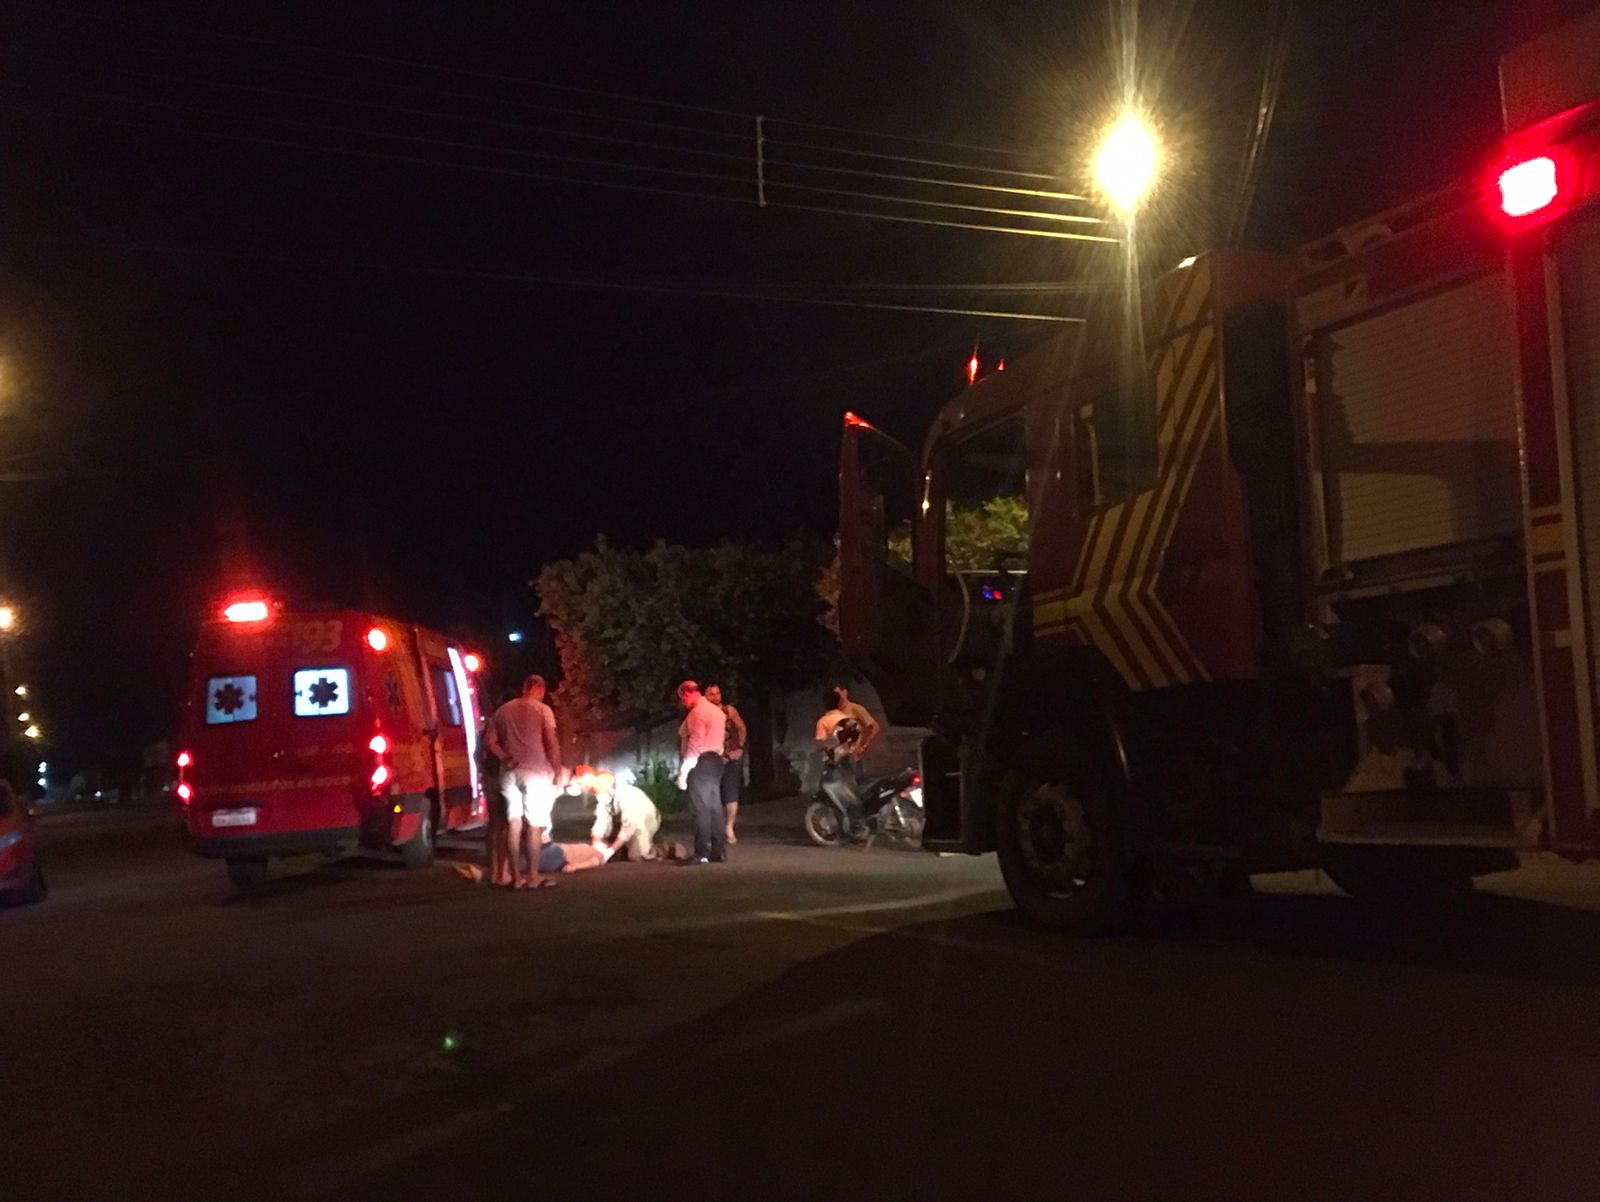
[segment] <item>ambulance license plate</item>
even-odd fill
[[[212,823],[214,827],[229,827],[252,826],[257,823],[257,809],[252,807],[214,811],[212,815]]]

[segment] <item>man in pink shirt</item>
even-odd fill
[[[695,829],[694,863],[721,862],[727,859],[726,823],[723,810],[721,786],[724,764],[723,754],[726,738],[726,714],[705,698],[696,682],[684,681],[677,689],[678,699],[687,712],[681,731],[682,759],[677,779],[678,786],[688,792],[689,806]]]

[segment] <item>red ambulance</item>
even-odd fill
[[[398,849],[409,868],[432,864],[437,833],[482,825],[487,815],[476,763],[479,713],[473,679],[479,659],[451,639],[417,626],[353,610],[289,612],[265,597],[235,598],[201,628],[191,665],[180,746],[177,791],[190,844],[199,855],[223,859],[235,884],[244,890],[266,881],[269,858],[310,853],[343,855],[359,847]]]

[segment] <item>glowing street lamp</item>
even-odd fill
[[[26,698],[28,695],[28,687],[24,684],[19,684],[13,691],[16,696],[20,698]]]
[[[31,717],[31,713],[27,711],[23,711],[18,716],[18,721],[24,723],[28,723],[32,721]]]
[[[1161,147],[1155,132],[1147,122],[1129,110],[1123,113],[1106,131],[1093,158],[1093,172],[1097,185],[1115,207],[1126,217],[1131,217],[1147,197],[1159,174],[1161,159]]]
[[[19,620],[19,616],[15,607],[8,604],[0,605],[0,633],[9,632],[15,629]]]
[[[37,740],[42,738],[43,733],[39,727],[35,724],[30,724],[23,732],[25,737],[32,740]]]

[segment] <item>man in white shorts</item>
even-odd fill
[[[514,888],[524,889],[552,883],[539,877],[540,856],[561,776],[560,754],[554,713],[544,701],[546,687],[542,676],[532,675],[525,679],[521,696],[497,709],[486,728],[485,745],[501,764],[500,785],[507,815],[507,831]],[[524,833],[531,845],[524,849]]]

